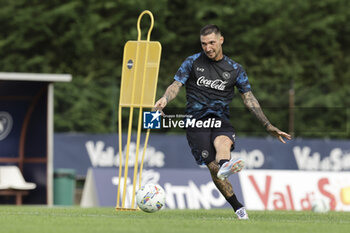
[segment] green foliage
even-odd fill
[[[55,88],[55,131],[104,132],[116,132],[117,114],[123,47],[127,40],[136,40],[137,36],[136,24],[138,16],[145,9],[151,10],[155,18],[155,25],[151,36],[152,40],[160,41],[163,49],[159,79],[157,97],[161,96],[172,81],[173,76],[184,59],[188,56],[201,50],[199,42],[199,31],[202,26],[210,23],[219,24],[225,38],[224,53],[244,66],[247,72],[255,94],[271,122],[283,130],[288,130],[289,90],[293,82],[295,91],[295,135],[306,137],[329,137],[350,138],[350,133],[347,129],[350,101],[348,97],[350,93],[350,23],[349,1],[345,0],[296,0],[292,1],[278,0],[259,0],[255,1],[229,0],[216,1],[208,0],[195,1],[183,0],[63,0],[42,1],[37,0],[0,0],[0,71],[12,72],[69,73],[73,75],[73,83],[56,83]],[[231,105],[232,121],[238,133],[249,135],[265,135],[261,126],[243,107],[242,102],[238,96]],[[172,108],[184,107],[186,91],[182,90],[177,98],[168,105]],[[144,39],[150,22],[146,18],[141,25]],[[127,121],[128,113],[123,116],[123,121]]]

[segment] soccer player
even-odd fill
[[[233,208],[239,219],[248,219],[248,215],[245,208],[237,199],[231,184],[228,180],[227,177],[240,171],[244,167],[244,163],[241,159],[235,160],[231,159],[230,153],[234,149],[235,139],[235,131],[229,121],[229,104],[232,100],[234,95],[234,86],[238,89],[245,105],[256,117],[266,129],[271,134],[275,136],[283,143],[285,143],[284,138],[291,139],[290,135],[280,130],[271,124],[264,114],[257,100],[252,93],[247,74],[242,66],[223,54],[222,45],[225,39],[221,34],[220,29],[215,25],[205,25],[200,32],[200,40],[203,51],[188,57],[182,64],[178,70],[174,78],[174,82],[168,87],[164,95],[156,102],[155,107],[158,110],[162,110],[170,101],[176,97],[181,87],[185,85],[187,102],[186,111],[186,115],[191,115],[194,120],[204,121],[208,120],[222,123],[220,128],[213,128],[188,127],[186,130],[187,139],[193,155],[198,164],[205,164],[208,168],[211,174],[212,179],[216,186]]]

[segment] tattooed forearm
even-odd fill
[[[246,107],[250,110],[263,125],[266,128],[270,123],[266,116],[264,114],[257,100],[251,91],[247,92],[242,95],[242,98]]]
[[[167,102],[169,102],[176,97],[179,92],[180,89],[182,85],[183,84],[177,81],[174,81],[167,89],[163,97],[166,98]]]

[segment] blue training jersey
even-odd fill
[[[228,119],[229,117],[229,104],[232,100],[234,95],[234,87],[236,87],[240,93],[244,93],[250,91],[251,87],[248,81],[248,77],[242,66],[224,55],[223,59],[216,61],[209,59],[204,52],[200,52],[189,57],[182,63],[175,76],[174,79],[185,85],[187,102],[186,109],[186,114],[190,115],[198,119],[211,114]]]

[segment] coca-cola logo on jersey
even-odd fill
[[[205,76],[202,76],[198,78],[197,83],[198,86],[203,86],[208,87],[213,89],[222,90],[222,92],[225,88],[227,83],[227,81],[223,81],[219,79],[214,80],[206,79]]]

